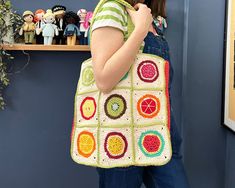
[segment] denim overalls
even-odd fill
[[[143,182],[147,188],[189,188],[188,180],[187,179],[182,161],[182,156],[180,153],[180,147],[182,140],[176,125],[172,108],[171,106],[171,126],[170,133],[171,131],[172,153],[172,158],[166,165],[160,166],[141,166],[119,167],[111,168],[107,169],[98,167],[96,167],[99,175],[99,188],[140,188]],[[152,32],[148,32],[148,33],[144,40],[145,44],[143,51],[143,53],[148,53],[157,55],[169,61],[170,65],[169,95],[172,96],[170,90],[172,82],[174,72],[171,64],[168,44],[163,34],[159,31],[157,27],[153,24],[158,33],[162,35],[156,37]],[[171,102],[171,96],[169,101]]]
[[[161,34],[159,36],[155,36],[152,32],[148,32],[148,33],[144,40],[145,41],[145,45],[143,51],[143,53],[155,54],[163,58],[168,61],[169,61],[170,66],[169,87],[170,103],[172,104],[171,101],[171,87],[173,79],[174,71],[171,62],[170,56],[168,43],[165,38],[163,34],[159,31],[157,27],[154,28]],[[171,137],[172,147],[173,153],[179,153],[180,147],[182,140],[182,139],[179,133],[178,128],[175,122],[172,105],[171,105],[171,113],[170,111],[171,117],[171,127],[170,131],[171,133]]]

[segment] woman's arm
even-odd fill
[[[92,33],[91,47],[92,63],[93,63],[94,75],[96,82],[97,87],[104,93],[109,93],[117,84],[130,68],[134,61],[141,45],[148,31],[150,23],[152,22],[152,17],[150,11],[146,6],[142,4],[141,7],[141,11],[136,11],[139,15],[132,13],[132,20],[135,26],[135,28],[125,43],[124,41],[124,35],[122,31],[116,28],[110,27],[103,27],[95,29]],[[137,25],[136,23],[139,18],[141,23]]]

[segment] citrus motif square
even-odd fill
[[[142,164],[145,165],[149,164],[162,165],[166,163],[170,160],[172,153],[171,143],[169,137],[170,139],[170,133],[168,128],[164,125],[155,125],[146,127],[138,128],[134,128],[135,140],[135,149],[137,158],[135,160],[138,164]]]
[[[79,95],[77,93],[76,98],[75,104],[76,106],[76,115],[77,113],[75,125],[80,126],[97,126],[98,124],[98,103],[99,93],[98,91],[96,92],[87,93]]]
[[[80,128],[75,128],[74,137],[72,144],[71,151],[71,155],[73,159],[74,160],[80,163],[96,164],[97,162],[97,147],[98,149],[97,140],[97,128],[91,128],[84,127]]]
[[[165,91],[163,90],[156,91],[154,90],[142,91],[138,91],[134,90],[133,93],[133,110],[134,122],[135,126],[141,126],[141,127],[149,125],[158,124],[163,124],[161,123],[167,124],[167,119],[168,121],[167,114],[166,98]]]
[[[132,135],[131,128],[125,127],[127,128],[100,128],[100,133],[99,133],[101,138],[105,138],[102,140],[100,140],[99,155],[99,162],[101,166],[105,167],[109,167],[115,164],[115,166],[127,165],[132,164],[133,161],[132,156],[133,158],[132,151],[133,153],[132,139]]]
[[[107,94],[101,93],[99,105],[100,115],[100,126],[108,126],[106,125],[113,126],[129,126],[131,123],[131,91],[128,89],[114,89],[109,93]]]
[[[132,72],[133,76],[133,88],[140,89],[144,89],[163,88],[165,85],[164,79],[165,77],[165,60],[160,57],[149,54],[145,56],[143,56],[137,55],[137,59],[135,63],[132,68],[133,68]]]
[[[83,93],[93,91],[98,90],[98,89],[95,82],[94,73],[92,64],[92,60],[91,58],[84,62],[83,64],[82,62],[81,68],[80,75],[78,83],[78,88],[77,92],[79,93]]]

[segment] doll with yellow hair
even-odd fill
[[[42,31],[42,35],[44,38],[44,45],[51,45],[53,41],[53,39],[55,35],[57,36],[59,35],[58,28],[55,24],[53,24],[55,21],[55,15],[53,14],[51,9],[48,9],[46,13],[43,17],[44,23],[46,23],[42,26],[41,31]]]

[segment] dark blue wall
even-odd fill
[[[200,1],[189,2],[188,44],[187,75],[186,87],[187,87],[185,118],[184,130],[185,142],[186,163],[188,168],[192,183],[197,185],[197,187],[218,187],[224,187],[225,146],[226,146],[225,130],[221,127],[220,122],[221,111],[220,107],[221,101],[222,79],[223,49],[223,39],[224,7],[224,1],[216,0]]]
[[[188,16],[185,23],[186,27],[186,40],[184,48],[186,60],[183,67],[185,71],[184,87],[184,97],[183,128],[184,142],[185,164],[192,186],[196,188],[235,188],[234,178],[235,174],[235,136],[228,129],[221,125],[220,121],[222,112],[221,107],[222,83],[224,32],[225,1],[217,0],[212,0],[202,1],[204,0],[190,1],[187,0],[185,8]]]
[[[81,62],[91,56],[89,52],[30,52],[31,60],[29,66],[20,74],[12,75],[11,83],[6,92],[8,108],[0,113],[0,188],[11,188],[16,187],[21,188],[42,187],[47,188],[86,187],[93,188],[98,187],[98,179],[95,168],[79,165],[73,162],[70,156],[70,136],[73,113],[73,105],[75,92],[80,70]],[[184,158],[185,166],[192,188],[233,188],[235,183],[233,178],[235,173],[235,136],[220,125],[222,77],[223,45],[224,1],[217,0],[199,1],[180,0],[167,0],[168,28],[166,35],[169,42],[173,67],[175,72],[174,76],[172,102],[177,124],[181,131],[183,138],[182,152],[184,152]],[[21,14],[26,8],[34,11],[38,8],[49,8],[54,5],[62,2],[53,0],[47,1],[22,1],[12,0],[13,4]],[[78,1],[68,0],[62,3],[75,12],[82,7],[92,11],[99,0]],[[16,69],[21,67],[26,61],[26,57],[20,52],[15,52],[16,60],[14,61]]]

